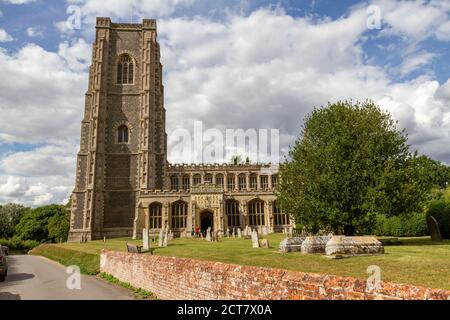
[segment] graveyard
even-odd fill
[[[347,276],[362,279],[367,279],[367,266],[376,265],[380,267],[382,280],[392,282],[417,285],[441,289],[450,289],[450,280],[447,275],[450,268],[450,240],[435,242],[428,237],[400,238],[401,245],[384,245],[384,255],[361,256],[343,259],[328,259],[321,253],[304,254],[299,252],[282,253],[279,249],[279,245],[287,236],[283,234],[277,233],[260,237],[260,243],[268,242],[268,248],[263,247],[253,248],[253,242],[251,237],[221,237],[215,241],[209,241],[199,238],[170,238],[167,242],[167,246],[159,246],[158,239],[149,239],[149,246],[153,251],[153,255],[181,257],[198,260],[212,261],[306,272]],[[83,243],[46,244],[34,249],[31,254],[46,256],[65,265],[78,264],[84,273],[97,274],[100,261],[99,256],[102,249],[121,251],[127,251],[126,243],[142,246],[143,241],[129,238],[119,238],[94,241]]]

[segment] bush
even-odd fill
[[[387,217],[382,215],[378,215],[376,219],[376,223],[374,233],[379,236],[411,237],[420,236],[424,236],[429,234],[426,222],[426,213],[414,213],[408,216],[401,216]]]
[[[11,239],[0,239],[0,245],[8,247],[10,250],[15,251],[28,251],[34,248],[40,244],[39,242],[31,240],[21,240],[17,238],[13,238]]]
[[[12,238],[14,235],[14,231],[16,226],[19,222],[21,218],[25,213],[28,209],[20,205],[11,203],[4,205],[0,205],[0,238]]]
[[[430,204],[429,209],[426,216],[433,216],[437,220],[440,230],[442,237],[446,239],[450,239],[450,202],[444,198],[443,199],[435,201]]]
[[[50,218],[48,222],[48,230],[49,236],[53,241],[58,242],[66,242],[68,237],[70,226],[70,215],[67,210],[67,212],[62,212],[55,215]]]
[[[37,208],[29,211],[22,217],[20,221],[17,225],[15,229],[17,237],[22,240],[33,240],[41,242],[45,242],[54,239],[49,234],[48,226],[50,220],[53,216],[66,215],[66,209],[64,206],[56,205],[50,205]]]

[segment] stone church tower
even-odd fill
[[[72,198],[70,241],[98,239],[103,237],[126,236],[132,235],[135,212],[140,190],[147,189],[163,189],[166,164],[167,139],[165,129],[164,89],[162,83],[162,66],[160,62],[160,49],[157,40],[156,21],[144,19],[142,24],[113,24],[109,18],[97,18],[96,31],[96,39],[93,45],[92,62],[89,72],[89,85],[85,100],[85,110],[81,128],[81,139],[77,162],[76,183]]]

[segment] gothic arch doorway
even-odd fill
[[[206,211],[202,211],[200,215],[200,219],[201,225],[200,224],[201,232],[205,235],[207,230],[210,226],[212,231],[214,228],[213,221],[214,221],[213,217],[213,213],[211,211],[205,210]]]

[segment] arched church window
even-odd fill
[[[149,220],[150,218],[149,224],[149,228],[152,229],[160,229],[162,226],[162,204],[160,203],[155,202],[150,205],[149,210]]]
[[[129,55],[125,54],[120,56],[119,61],[117,67],[117,83],[120,84],[133,84],[134,80],[134,64],[132,59]]]
[[[176,191],[180,190],[179,189],[179,177],[177,175],[173,175],[170,177],[171,183],[171,190]]]
[[[171,228],[177,229],[182,228],[186,228],[186,224],[188,212],[188,206],[186,202],[180,200],[176,202],[171,205]]]
[[[240,219],[239,202],[235,200],[227,200],[226,203],[226,210],[228,226],[229,228],[240,227]]]
[[[118,143],[128,143],[129,141],[129,130],[127,126],[125,125],[120,125],[118,129]]]
[[[249,225],[252,226],[261,226],[265,225],[264,212],[264,202],[261,200],[256,200],[258,199],[251,201],[248,205],[248,209]]]

